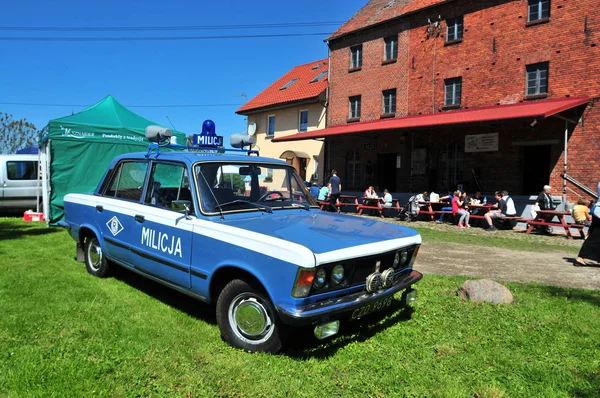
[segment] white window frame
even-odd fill
[[[551,4],[551,0],[528,0],[528,9],[527,13],[528,17],[527,22],[533,22],[548,19],[550,16]],[[547,4],[547,8],[546,13],[548,15],[543,15],[544,4]],[[536,19],[532,19],[533,12],[534,10],[537,15]]]
[[[387,90],[383,90],[382,93],[382,114],[386,115],[389,114],[395,114],[396,112],[396,89],[389,89]],[[388,106],[389,104],[389,110],[388,108],[386,112],[386,106]],[[391,97],[393,96],[393,101],[389,101],[392,99]]]
[[[362,52],[363,48],[362,44],[350,47],[351,63],[351,68],[353,69],[362,67]]]
[[[538,63],[532,64],[526,66],[526,96],[544,95],[548,95],[549,81],[549,62],[542,62]],[[542,91],[542,86],[544,82],[545,89],[546,90]],[[530,85],[530,82],[533,82],[533,85]],[[533,92],[530,92],[530,89],[533,89]]]
[[[299,111],[298,122],[298,131],[301,132],[306,132],[308,131],[308,127],[309,113],[308,109],[303,109]],[[302,114],[305,113],[306,115],[306,125],[304,130],[302,130]]]
[[[352,119],[360,119],[361,115],[361,96],[359,95],[357,96],[353,96],[349,97],[349,118]]]
[[[393,60],[397,59],[398,53],[398,37],[397,35],[395,36],[389,36],[385,38],[384,39],[384,60],[386,61]],[[388,45],[391,47],[388,52]]]
[[[446,38],[446,42],[451,42],[461,40],[463,39],[464,23],[463,16],[461,16],[447,21]]]
[[[445,89],[444,96],[444,106],[460,106],[462,101],[462,77],[455,77],[453,78],[445,79],[444,84]],[[449,90],[451,90],[451,102],[448,101]],[[458,86],[460,88],[457,90]]]
[[[269,137],[273,137],[275,136],[276,120],[276,115],[272,114],[274,115],[268,115],[267,118],[267,123],[266,136]],[[271,126],[271,118],[273,118],[273,123],[272,121],[273,128],[273,132],[271,133],[270,134]]]

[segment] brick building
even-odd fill
[[[397,192],[442,191],[461,185],[469,191],[506,189],[517,195],[537,194],[547,182],[554,186],[556,196],[564,192],[572,199],[584,191],[574,183],[563,181],[567,148],[567,174],[583,185],[594,188],[600,175],[600,2],[596,0],[371,0],[328,39],[330,55],[327,128],[306,134],[284,137],[281,141],[324,139],[326,144],[326,166],[338,169],[347,189],[361,190],[371,183]]]

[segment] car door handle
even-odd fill
[[[96,209],[98,212],[102,212],[103,211],[103,207],[102,205],[98,205],[97,204]]]
[[[145,217],[142,215],[138,215],[140,214],[136,215],[134,216],[136,217],[134,217],[137,222],[143,223],[145,221]]]

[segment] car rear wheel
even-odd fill
[[[85,240],[84,253],[84,258],[87,270],[90,274],[101,278],[108,276],[110,269],[109,263],[107,261],[102,248],[97,238],[94,236]]]
[[[282,348],[283,327],[277,318],[273,307],[265,293],[242,280],[237,279],[228,283],[218,297],[216,308],[216,315],[223,339],[234,347],[243,349],[252,352],[263,352],[276,353]]]

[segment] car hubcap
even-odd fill
[[[235,298],[230,306],[229,317],[233,330],[239,338],[248,342],[259,343],[269,338],[273,331],[273,323],[268,310],[258,297],[247,294],[242,294]]]
[[[90,244],[89,249],[89,251],[90,267],[94,269],[94,270],[98,270],[100,266],[102,259],[103,254],[102,252],[102,248],[101,248],[96,240],[95,240]]]

